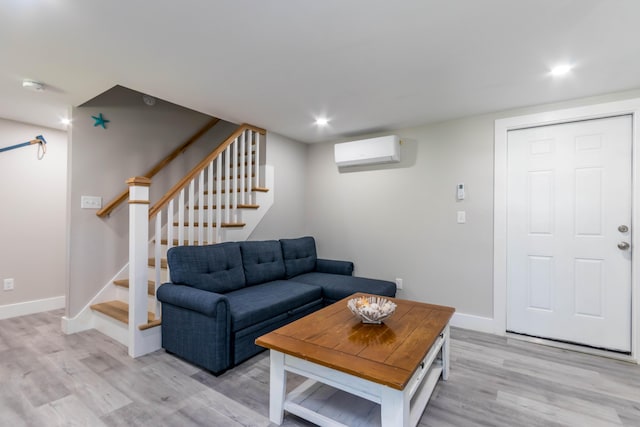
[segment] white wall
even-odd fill
[[[630,91],[605,96],[489,114],[395,131],[406,142],[402,149],[403,161],[398,165],[362,168],[354,172],[339,172],[333,161],[333,143],[315,144],[309,147],[308,172],[307,213],[309,220],[309,233],[317,236],[319,256],[354,260],[357,275],[393,280],[397,277],[404,278],[404,290],[398,292],[398,297],[453,306],[461,313],[493,318],[493,167],[494,123],[495,119],[640,96],[640,91]],[[467,199],[461,202],[455,201],[456,185],[459,181],[466,183]],[[467,224],[456,224],[457,210],[466,210]]]
[[[115,87],[72,111],[73,123],[71,133],[69,155],[70,176],[69,183],[69,279],[67,316],[73,317],[95,296],[128,261],[128,206],[125,202],[107,218],[97,218],[95,210],[80,209],[81,195],[101,196],[105,204],[127,187],[124,181],[130,177],[143,174],[207,123],[210,117],[158,99],[153,108],[144,104],[140,93],[121,87]],[[238,127],[224,122],[217,125],[153,180],[151,190],[152,202],[156,200]],[[92,117],[101,113],[109,121],[105,129],[95,126]]]
[[[28,141],[39,135],[43,135],[47,142],[47,153],[40,161],[37,157],[37,144],[0,153],[0,250],[0,314],[11,305],[20,304],[21,310],[10,309],[12,315],[25,314],[33,308],[38,309],[37,301],[54,298],[64,305],[66,265],[66,185],[67,163],[67,132],[8,120],[0,119],[0,147],[5,147]],[[3,291],[1,286],[4,278],[14,278],[16,288],[12,291]]]
[[[266,158],[266,164],[274,166],[275,178],[275,188],[269,190],[274,192],[274,204],[250,236],[250,240],[261,240],[300,237],[306,234],[306,212],[305,205],[307,150],[307,145],[268,131],[265,146]]]

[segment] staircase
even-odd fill
[[[127,346],[132,358],[160,349],[161,342],[161,304],[155,299],[156,289],[170,278],[165,254],[171,247],[183,245],[204,245],[231,241],[246,240],[273,203],[273,169],[269,166],[260,166],[260,136],[266,134],[264,130],[243,124],[150,208],[149,199],[150,177],[136,177],[129,179],[129,262],[93,300],[83,315],[91,326]]]

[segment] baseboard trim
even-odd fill
[[[452,326],[475,331],[488,333],[495,334],[494,318],[490,318],[467,314],[456,312],[453,316],[451,320],[451,326]]]
[[[0,319],[4,319],[21,316],[43,312],[63,308],[66,306],[66,301],[65,296],[58,296],[60,297],[55,297],[31,301],[0,306]]]

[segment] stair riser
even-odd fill
[[[116,298],[121,301],[128,302],[129,300],[129,289],[121,287],[116,287],[118,288],[116,292]],[[155,313],[156,309],[155,307],[156,301],[154,296],[150,295],[148,297],[147,311]]]

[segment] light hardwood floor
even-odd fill
[[[0,426],[268,426],[268,353],[264,352],[227,373],[216,377],[162,351],[134,360],[129,358],[124,347],[96,331],[89,331],[67,336],[60,332],[61,310],[10,319],[0,320]],[[448,382],[439,384],[420,422],[419,426],[640,426],[640,367],[627,363],[459,329],[452,329],[452,372]],[[368,426],[380,418],[376,407],[326,389],[323,399],[335,401],[360,413],[359,418],[369,420],[359,424]],[[284,426],[306,426],[310,424],[287,414]],[[291,375],[290,387],[303,380]]]

